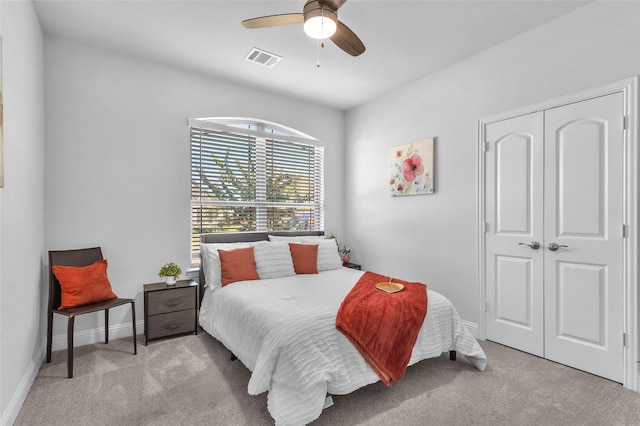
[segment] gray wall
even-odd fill
[[[477,300],[477,120],[482,117],[640,74],[640,2],[597,2],[506,42],[355,109],[347,113],[346,182],[358,181],[358,185],[346,185],[345,203],[347,239],[353,250],[354,260],[361,262],[366,268],[406,279],[424,281],[433,289],[446,295],[457,308],[464,320],[478,323]],[[432,136],[436,137],[436,194],[393,198],[389,196],[388,148]]]
[[[2,76],[4,115],[4,150],[5,188],[0,190],[0,424],[11,424],[43,360],[44,313],[43,301],[47,294],[41,278],[44,259],[44,140],[43,38],[37,18],[30,2],[4,2],[0,3],[2,44]]]

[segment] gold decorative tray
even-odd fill
[[[395,283],[390,281],[388,282],[383,282],[375,284],[375,287],[378,289],[388,293],[395,293],[400,291],[404,289],[404,285],[399,283]]]

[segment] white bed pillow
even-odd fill
[[[254,247],[254,255],[257,272],[261,279],[282,277],[295,275],[294,267],[288,243],[284,242],[258,242]]]
[[[342,267],[343,263],[338,252],[338,248],[335,239],[304,239],[299,242],[307,244],[318,244],[317,267],[318,271],[338,269]]]
[[[243,242],[241,243],[202,243],[200,247],[202,266],[205,278],[205,284],[211,291],[222,287],[221,278],[221,267],[220,258],[217,250],[231,250],[239,248],[245,248],[255,246],[257,242]]]
[[[323,240],[327,238],[324,235],[318,236],[284,236],[270,235],[269,233],[268,237],[270,242],[301,242],[304,240]]]

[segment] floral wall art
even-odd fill
[[[434,192],[434,144],[435,138],[428,138],[423,140],[403,145],[392,147],[389,152],[390,160],[390,191],[392,196],[399,196],[425,194],[430,194]]]

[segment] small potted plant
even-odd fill
[[[174,285],[179,277],[182,273],[181,269],[176,263],[170,262],[160,268],[158,275],[161,279],[164,279],[167,285]]]
[[[349,262],[349,254],[351,251],[351,249],[349,247],[343,246],[339,248],[339,251],[342,255],[343,265],[345,265],[346,266]]]
[[[334,239],[336,243],[338,252],[343,262],[343,266],[346,266],[349,262],[350,258],[349,255],[351,251],[351,249],[345,245],[340,244],[336,237],[333,233],[327,238],[332,239]]]

